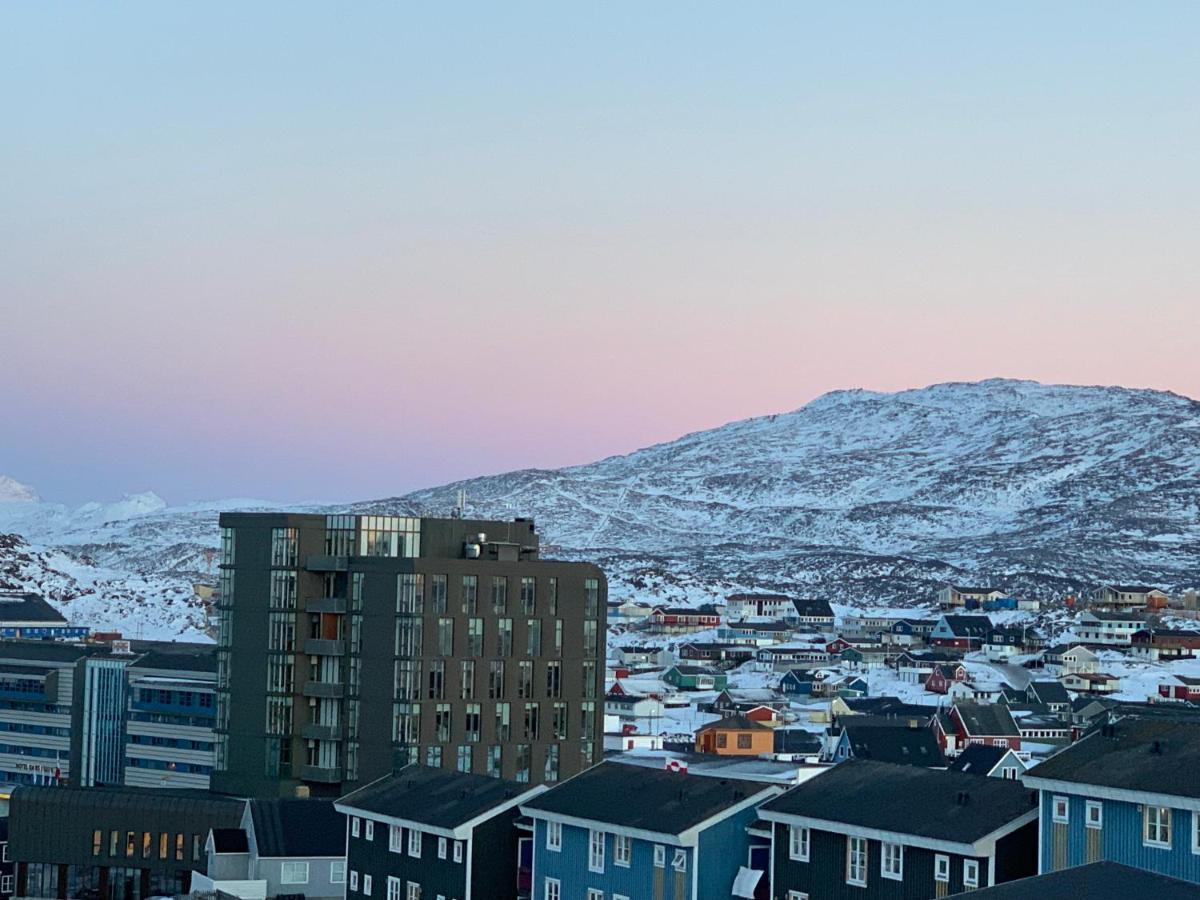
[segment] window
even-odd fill
[[[1200,854],[1200,812],[1192,812],[1192,833],[1191,848],[1193,854]]]
[[[847,840],[847,857],[846,880],[848,884],[859,886],[865,886],[867,882],[867,842],[865,838],[849,836]]]
[[[787,895],[787,900],[809,900],[809,894],[804,892],[790,890]]]
[[[476,575],[464,575],[462,579],[461,606],[463,615],[474,615],[477,611],[478,580]]]
[[[662,845],[654,845],[654,866],[660,868],[664,868],[666,864],[666,848]]]
[[[337,884],[341,884],[345,882],[346,868],[346,860],[335,860],[330,863],[330,870],[329,877],[330,883]]]
[[[885,842],[881,846],[881,877],[899,881],[903,879],[903,847],[898,844]]]
[[[374,821],[368,819],[365,823],[365,839],[369,841],[373,841],[374,835]]]
[[[355,816],[351,817],[351,821],[350,825],[352,837],[360,837],[361,821],[359,817]]]
[[[604,900],[604,893],[601,889],[589,888],[587,891],[586,900]]]
[[[349,874],[350,874],[349,886],[351,891],[357,891],[359,883],[357,871],[351,870]]]
[[[605,849],[605,843],[606,837],[604,832],[595,830],[589,831],[589,871],[599,873],[604,873]]]
[[[685,872],[687,869],[687,851],[683,849],[676,849],[672,861],[672,868],[678,872]]]
[[[737,736],[737,747],[740,749],[752,749],[752,736],[747,733],[739,733]]]
[[[935,856],[935,868],[934,877],[936,882],[949,883],[950,865],[950,860],[949,856],[939,854]]]
[[[403,850],[403,827],[390,824],[388,833],[389,839],[389,851],[400,854]]]
[[[614,835],[614,865],[625,867],[629,867],[631,862],[632,840],[629,836],[623,835]]]
[[[14,875],[4,875],[0,877],[0,893],[11,895],[14,891]]]
[[[562,826],[560,822],[552,821],[548,821],[546,833],[546,850],[560,851],[562,844]]]
[[[1087,801],[1085,808],[1085,824],[1088,829],[1099,829],[1102,827],[1103,811],[1102,803],[1095,801]]]
[[[789,859],[806,862],[809,860],[810,834],[809,828],[792,825],[789,829]]]
[[[555,879],[547,878],[545,882],[544,896],[544,900],[561,900],[561,884],[559,880]]]
[[[96,830],[93,832],[92,845],[92,856],[100,856],[103,842],[102,830]],[[5,843],[3,849],[7,852],[7,843]]]
[[[410,829],[408,833],[408,856],[415,858],[420,858],[422,850],[422,833],[414,829]]]
[[[463,845],[462,841],[455,841],[453,847],[453,861],[460,864],[463,860]]]
[[[443,837],[439,837],[438,842],[438,849],[437,854],[439,859],[444,860],[447,858],[448,852],[448,839]]]
[[[964,860],[963,877],[964,888],[968,890],[973,890],[979,886],[979,862],[976,860],[969,859]]]
[[[281,866],[280,875],[281,883],[292,885],[307,884],[309,879],[309,863],[305,861],[282,861]]]
[[[372,876],[369,874],[364,874],[362,881],[362,893],[366,896],[370,896],[372,889]]]
[[[1171,844],[1171,808],[1152,806],[1143,807],[1143,843],[1147,846],[1170,848]]]
[[[1053,796],[1052,820],[1057,823],[1068,823],[1069,819],[1069,811],[1068,798],[1064,796]]]
[[[401,883],[399,878],[389,876],[387,879],[387,885],[386,894],[387,900],[402,900],[401,895]]]
[[[421,887],[418,883],[410,881],[406,883],[406,889],[405,900],[421,900],[422,892]],[[397,878],[397,900],[399,900],[398,880]]]

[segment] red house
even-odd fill
[[[851,642],[841,637],[839,637],[825,645],[826,652],[832,656],[839,654],[843,651],[854,646]]]
[[[927,677],[925,685],[927,691],[945,695],[953,682],[964,682],[967,678],[967,670],[960,664],[936,665]]]
[[[1200,703],[1200,678],[1196,678],[1184,676],[1174,676],[1180,684],[1160,684],[1158,690],[1160,695],[1165,698]]]
[[[661,633],[682,633],[705,630],[717,627],[720,623],[720,615],[710,609],[706,610],[681,607],[660,607],[654,609],[649,617],[651,630]]]
[[[982,744],[988,746],[1007,747],[1013,750],[1019,750],[1021,745],[1021,734],[1006,704],[986,704],[963,701],[955,704],[950,713],[950,720],[955,730],[959,746],[964,747],[970,744]]]

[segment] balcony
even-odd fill
[[[311,572],[343,572],[348,570],[349,557],[343,556],[317,555],[308,555],[305,561],[305,568]]]
[[[334,683],[318,681],[309,681],[304,685],[302,693],[306,697],[333,699],[340,699],[344,697],[345,693],[345,685],[341,683]]]
[[[312,638],[304,640],[303,653],[314,656],[343,656],[345,652],[345,645],[344,641],[332,639],[323,639]]]
[[[342,729],[340,725],[325,725],[314,723],[308,723],[301,726],[299,730],[300,737],[305,739],[337,741],[342,739]]]
[[[331,784],[340,782],[342,778],[340,767],[331,767],[308,765],[302,765],[299,772],[299,779],[303,781]]]
[[[347,600],[343,597],[321,597],[306,599],[305,610],[311,613],[320,613],[343,614],[347,612]]]

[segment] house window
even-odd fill
[[[787,896],[787,900],[809,900],[809,894],[804,892],[789,890]]]
[[[737,747],[740,749],[750,749],[752,746],[752,736],[747,733],[737,735]]]
[[[1087,801],[1085,808],[1085,824],[1088,829],[1100,829],[1102,826],[1102,804],[1097,801]]]
[[[358,872],[355,870],[351,870],[349,874],[349,887],[351,891],[357,891],[359,885]]]
[[[562,826],[560,822],[548,821],[546,833],[546,849],[553,851],[560,851],[562,844]]]
[[[601,889],[589,888],[587,891],[586,900],[604,900],[604,893]]]
[[[545,882],[544,896],[544,900],[561,900],[561,884],[559,880],[555,879],[547,878]]]
[[[672,861],[672,868],[678,872],[685,872],[687,869],[687,851],[683,849],[676,849]]]
[[[949,856],[939,854],[935,856],[935,870],[934,877],[936,882],[948,883],[950,878],[950,860]]]
[[[408,856],[415,858],[420,858],[422,849],[422,833],[414,829],[410,829],[408,835]]]
[[[309,866],[308,862],[302,861],[283,861],[281,864],[280,877],[281,883],[293,885],[307,884],[309,879]]]
[[[666,864],[666,848],[662,845],[654,845],[654,866],[658,868],[664,868]]]
[[[964,889],[973,890],[979,886],[979,864],[977,860],[969,860],[964,860],[963,879]]]
[[[789,859],[806,862],[809,860],[810,832],[808,828],[792,825],[789,829]]]
[[[883,843],[881,855],[881,877],[896,880],[903,880],[903,846],[893,843]]]
[[[346,870],[346,860],[335,860],[330,863],[330,870],[329,879],[332,884],[341,884],[345,882]]]
[[[589,834],[589,871],[599,873],[603,873],[604,869],[605,849],[605,833],[601,831],[591,830]]]
[[[865,838],[851,836],[847,838],[847,858],[846,883],[857,886],[865,886],[867,882],[867,842]]]
[[[13,894],[14,888],[14,875],[4,875],[0,877],[0,893],[7,895]]]
[[[365,823],[365,839],[369,841],[373,841],[374,835],[374,821],[368,819]]]
[[[360,836],[361,818],[355,816],[351,818],[351,836],[356,838]]]
[[[362,881],[362,893],[366,896],[370,896],[372,891],[372,875],[364,873]]]
[[[614,865],[625,867],[629,867],[631,862],[632,839],[628,836],[624,835],[614,835]]]
[[[1052,820],[1057,823],[1068,823],[1069,819],[1069,813],[1068,798],[1064,796],[1053,796]]]
[[[389,825],[389,850],[395,853],[399,853],[403,852],[403,827],[395,825]]]
[[[453,851],[453,859],[455,863],[461,863],[463,860],[463,843],[460,841],[455,841]]]
[[[438,858],[442,860],[446,860],[448,853],[448,839],[439,836],[438,843]]]
[[[1170,848],[1171,844],[1171,809],[1166,807],[1146,806],[1143,809],[1143,843],[1147,846]]]
[[[1003,767],[1001,770],[1002,778],[1009,780],[1017,780],[1019,776],[1019,769],[1016,767]]]

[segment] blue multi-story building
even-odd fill
[[[1157,716],[1126,718],[1103,727],[1060,753],[1030,769],[1023,778],[1026,785],[1040,791],[1040,871],[1046,873],[1097,861],[1112,861],[1200,884],[1200,742],[1200,719]]]
[[[782,791],[781,787],[605,762],[521,804],[521,811],[533,820],[532,898],[543,900],[729,900],[735,881],[755,880],[751,865],[751,837],[747,830],[756,820],[758,806]]]

